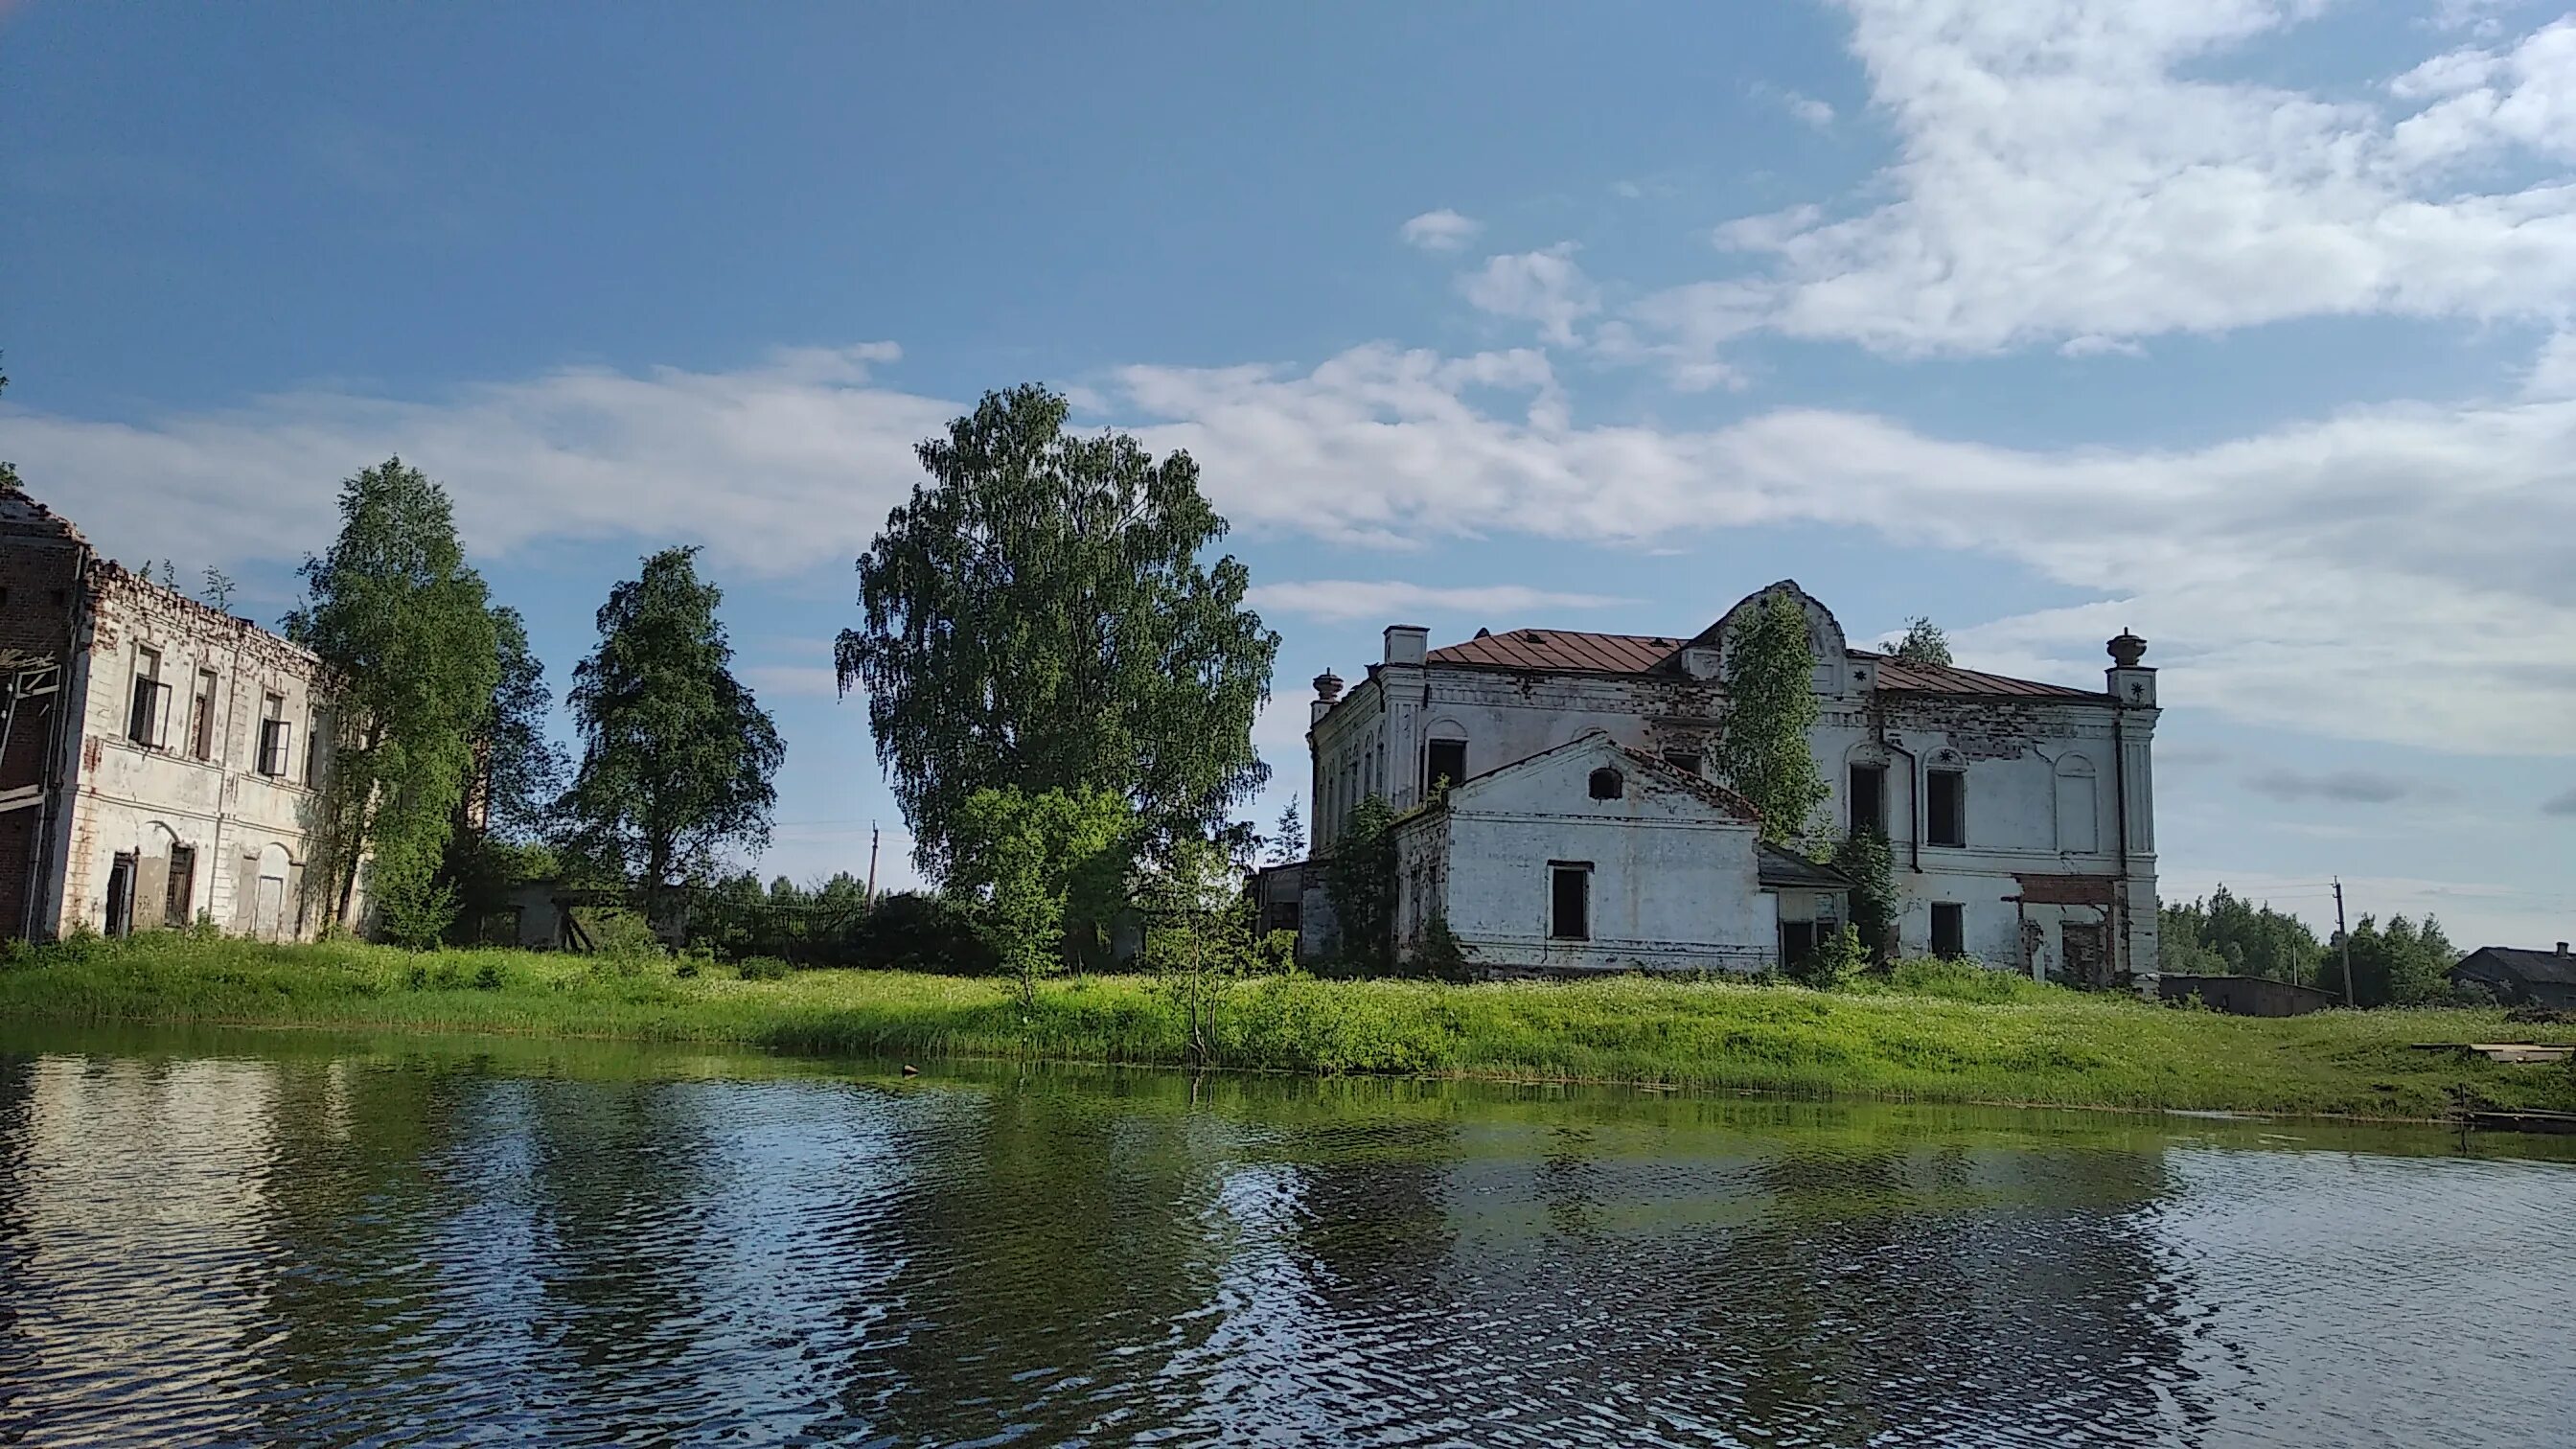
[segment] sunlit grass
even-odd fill
[[[1292,976],[1239,985],[1221,1013],[1215,1044],[1221,1066],[1325,1073],[1374,1072],[1652,1083],[1802,1094],[2095,1106],[2440,1116],[2458,1088],[2481,1105],[2576,1109],[2576,1073],[2563,1066],[2506,1066],[2413,1048],[2419,1042],[2576,1039],[2570,1028],[2513,1026],[2496,1010],[2333,1012],[2282,1020],[2233,1018],[2048,987],[2014,977],[1920,967],[1847,991],[1626,977],[1578,983],[1343,982]],[[676,963],[492,951],[414,953],[349,943],[301,946],[152,934],[129,941],[40,949],[0,968],[0,1016],[67,1021],[210,1022],[723,1043],[802,1053],[1182,1064],[1188,1053],[1180,1016],[1141,978],[1077,977],[1046,983],[1032,1011],[1005,981],[899,972],[812,971],[756,982],[718,965],[684,976]]]

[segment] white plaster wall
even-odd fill
[[[1447,868],[1442,903],[1450,927],[1479,967],[1557,970],[1645,968],[1663,970],[1760,969],[1777,954],[1773,903],[1758,887],[1755,830],[1677,784],[1667,785],[1611,752],[1566,750],[1539,767],[1476,781],[1451,793],[1447,810]],[[1589,941],[1575,942],[1551,938],[1552,861],[1590,862]],[[1627,790],[1622,799],[1596,802],[1588,794],[1588,775],[1606,762],[1624,769]]]
[[[169,846],[190,845],[196,853],[191,909],[232,934],[315,935],[327,911],[302,910],[298,897],[308,859],[315,793],[302,786],[317,694],[312,657],[265,632],[123,575],[108,575],[100,587],[91,622],[88,668],[60,929],[104,927],[113,857],[132,850],[141,862],[135,908],[138,929],[161,925]],[[144,648],[161,653],[159,678],[170,686],[169,717],[154,746],[126,738],[135,679]],[[257,773],[258,736],[267,694],[279,695],[291,732],[285,775],[274,778]],[[201,668],[217,674],[210,760],[193,755],[195,698]],[[282,868],[288,887],[281,921],[256,919],[257,878]]]

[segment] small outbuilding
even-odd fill
[[[2571,955],[2568,941],[2559,941],[2551,952],[2532,948],[2484,947],[2469,954],[2448,973],[2453,984],[2483,988],[2507,1004],[2529,1004],[2576,1010],[2576,955]]]
[[[2238,975],[2195,975],[2163,974],[2156,979],[2160,1000],[2177,1003],[2197,999],[2205,1008],[2226,1014],[2259,1017],[2288,1017],[2327,1009],[2339,1004],[2336,995],[2317,988],[2268,978]]]
[[[1621,745],[1597,729],[1565,744],[1458,783],[1397,825],[1395,927],[1401,954],[1419,953],[1435,923],[1442,923],[1481,973],[1562,975],[1631,970],[1683,972],[1768,970],[1801,956],[1845,922],[1851,880],[1830,868],[1761,842],[1759,812],[1743,797],[1675,764]]]

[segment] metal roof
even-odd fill
[[[1546,629],[1523,629],[1483,636],[1429,651],[1427,661],[1434,664],[1547,671],[1633,674],[1645,672],[1680,648],[1681,640],[1667,637],[1606,634]]]
[[[1771,842],[1763,842],[1759,847],[1758,882],[1761,886],[1843,891],[1853,889],[1856,883],[1850,876],[1828,864],[1812,860]]]
[[[1686,642],[1678,637],[1596,633],[1550,629],[1515,629],[1429,650],[1427,663],[1455,667],[1603,674],[1637,674],[1650,672],[1670,659]],[[1888,691],[2051,698],[2102,698],[2102,692],[1966,669],[1905,664],[1885,654],[1856,649],[1847,651],[1851,658],[1876,661],[1879,689]]]
[[[2490,964],[2505,968],[2525,982],[2547,982],[2576,985],[2576,955],[2564,951],[2490,946],[2469,953],[2453,970],[2465,968],[2483,958]]]

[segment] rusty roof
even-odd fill
[[[1878,687],[1883,690],[1956,694],[1987,694],[2063,698],[2098,698],[2103,692],[1945,666],[1929,666],[1903,663],[1892,656],[1861,650],[1848,650],[1852,657],[1878,661]]]
[[[1679,637],[1596,633],[1551,629],[1515,629],[1429,650],[1428,663],[1450,666],[1566,673],[1633,674],[1649,672],[1671,658],[1687,642]],[[1878,662],[1878,688],[1885,691],[2048,698],[2099,698],[2102,692],[1973,670],[1907,664],[1875,651],[1848,649],[1850,657]]]
[[[1670,637],[1591,633],[1548,629],[1518,629],[1428,651],[1427,662],[1445,665],[1564,672],[1632,674],[1647,671],[1676,651],[1683,641]]]

